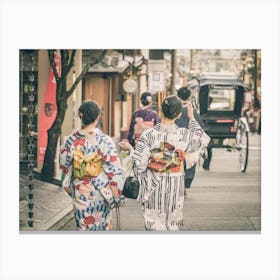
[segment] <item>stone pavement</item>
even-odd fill
[[[28,219],[28,190],[28,176],[24,174],[20,174],[20,186],[19,209],[20,221],[19,225],[20,231],[46,231],[66,215],[72,210],[72,204],[71,199],[65,192],[62,188],[56,185],[40,181],[41,180],[35,179],[33,180],[34,186],[33,192],[34,196],[34,206],[33,211],[34,215],[33,222],[34,220],[33,228],[30,228],[27,223]]]

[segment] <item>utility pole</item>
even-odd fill
[[[253,50],[254,56],[254,75],[253,73],[254,77],[254,94],[256,98],[257,90],[257,80],[258,72],[257,57],[257,50],[255,50],[257,49]]]
[[[174,95],[176,94],[175,84],[176,80],[176,76],[177,62],[177,49],[176,51],[175,49],[171,51],[171,76],[172,74],[171,79],[171,94]]]
[[[190,53],[190,71],[192,71],[193,63],[193,51],[191,48]]]

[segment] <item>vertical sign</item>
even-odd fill
[[[38,140],[38,163],[42,163],[44,160],[48,139],[47,131],[52,125],[55,119],[57,114],[56,93],[56,82],[54,74],[51,67],[44,96],[44,99],[40,111],[39,119]],[[56,52],[54,58],[57,72],[60,77],[61,74],[61,62],[60,55]]]
[[[165,88],[164,73],[162,72],[153,72],[149,73],[149,79],[148,77],[149,85],[149,90],[150,92],[154,92],[163,91]]]
[[[152,93],[153,93],[166,90],[165,89],[165,74],[167,70],[166,60],[151,60],[150,58],[148,66],[149,77],[148,78],[148,83],[149,85],[148,90]]]

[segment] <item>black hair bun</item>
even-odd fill
[[[183,100],[184,100],[184,101],[188,99],[191,94],[191,91],[186,87],[181,87],[177,92],[178,97]]]
[[[84,101],[81,105],[79,109],[79,115],[83,123],[83,124],[87,125],[94,122],[100,114],[101,112],[101,110],[98,104],[92,100],[88,100],[90,101]]]
[[[147,96],[148,97],[152,97],[151,93],[149,92],[146,92],[142,93],[140,100],[141,98],[141,102],[143,106],[147,106],[149,103]]]
[[[182,111],[182,103],[180,99],[177,96],[174,95],[166,97],[162,104],[162,111],[165,117],[169,119],[173,119],[177,117]]]

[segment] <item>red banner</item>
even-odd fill
[[[51,68],[47,83],[46,90],[44,95],[44,99],[40,111],[39,119],[38,140],[38,164],[43,162],[46,150],[48,139],[47,131],[52,125],[55,119],[57,114],[56,95],[56,82],[52,68]],[[61,74],[61,62],[60,55],[56,52],[54,58],[57,72],[60,77]]]

